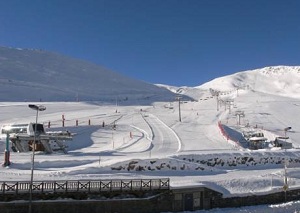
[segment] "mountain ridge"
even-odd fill
[[[195,87],[199,89],[206,90],[211,88],[215,90],[235,90],[241,88],[247,87],[255,91],[260,92],[276,95],[291,97],[300,98],[300,66],[272,66],[253,70],[242,71],[234,74],[218,78],[197,87]],[[272,90],[269,89],[272,88]]]
[[[93,63],[51,52],[41,50],[0,47],[0,81],[1,79],[0,91],[5,92],[11,92],[14,97],[1,95],[1,101],[21,101],[28,100],[35,101],[39,100],[50,101],[73,101],[77,100],[86,101],[110,101],[118,99],[123,100],[134,100],[139,101],[148,100],[152,98],[159,100],[168,100],[174,97],[173,93],[165,89],[146,82],[129,78],[118,73],[107,69]]]
[[[266,67],[258,69],[242,71],[229,75],[216,78],[210,81],[198,86],[194,87],[189,87],[185,86],[181,87],[177,87],[166,85],[158,84],[158,86],[163,87],[175,92],[192,97],[196,99],[203,97],[207,91],[211,90],[218,91],[230,91],[242,89],[250,89],[254,91],[259,92],[265,93],[273,95],[277,95],[294,98],[300,98],[300,66],[282,66],[274,66]]]
[[[132,79],[93,63],[52,52],[35,49],[26,49],[6,47],[0,47],[0,83],[1,101],[94,101],[115,102],[117,99],[120,104],[129,104],[129,102],[139,103],[161,101],[172,101],[179,95],[193,99],[198,99],[204,96],[210,89],[224,91],[235,90],[245,88],[250,89],[254,91],[277,95],[300,98],[300,66],[271,66],[258,69],[242,71],[229,75],[216,78],[199,86],[193,87],[184,86],[180,87],[160,84],[151,84],[143,81]]]

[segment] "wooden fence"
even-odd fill
[[[83,181],[85,180],[76,181],[72,180],[68,181],[47,181],[33,182],[32,187],[32,193],[61,193],[76,192],[93,193],[102,192],[125,191],[139,191],[162,190],[168,190],[170,187],[170,182],[168,178],[164,179],[149,179],[127,180],[99,180]],[[0,188],[2,195],[9,194],[17,194],[15,195],[30,193],[30,182],[19,181],[21,182],[2,182]]]

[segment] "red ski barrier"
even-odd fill
[[[223,136],[225,137],[227,141],[229,140],[235,143],[236,146],[240,147],[239,142],[230,137],[231,136],[227,133],[222,124],[220,120],[218,123],[218,126]]]

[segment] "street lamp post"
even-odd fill
[[[285,129],[284,127],[285,139],[286,137],[286,133],[287,131],[292,129],[292,127],[286,127]]]
[[[181,96],[179,95],[175,98],[178,100],[178,104],[179,116],[179,122],[181,122],[181,110],[180,106],[181,100]]]
[[[29,206],[29,213],[32,213],[32,197],[33,185],[33,181],[34,163],[35,151],[36,135],[37,131],[38,113],[39,111],[43,111],[47,109],[45,108],[47,107],[40,105],[29,104],[28,107],[34,110],[36,110],[36,118],[34,130],[34,139],[32,144],[32,148],[31,165],[31,171],[30,188]]]
[[[284,164],[285,162],[284,169],[284,180],[283,189],[285,193],[285,203],[287,200],[287,191],[289,186],[288,185],[287,169],[287,162],[288,164],[286,157],[287,159],[287,155],[285,155],[285,160]],[[287,145],[286,138],[287,140],[286,132],[292,129],[292,127],[286,127],[285,129],[284,127],[285,139],[285,153],[286,151]]]
[[[285,144],[285,148],[286,150],[287,142],[287,131],[291,130],[293,128],[291,127],[287,127],[285,128],[284,129],[284,134]]]

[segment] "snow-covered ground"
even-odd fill
[[[201,213],[205,212],[214,213],[259,213],[299,213],[300,206],[300,202],[299,201],[295,201],[293,202],[289,202],[281,204],[267,205],[253,206],[249,206],[237,208],[224,208],[220,209],[204,210],[193,212],[196,213]]]
[[[300,149],[299,114],[300,100],[295,93],[276,95],[276,92],[271,93],[272,88],[270,85],[268,93],[255,89],[253,85],[233,89],[229,87],[220,91],[218,99],[223,100],[223,105],[217,107],[217,98],[211,94],[209,89],[200,88],[201,96],[198,101],[185,101],[180,103],[180,112],[178,101],[170,102],[156,102],[150,105],[121,106],[115,105],[108,105],[98,102],[44,102],[34,103],[46,106],[46,110],[39,113],[38,121],[47,125],[50,120],[51,128],[46,131],[61,130],[67,130],[75,134],[73,140],[66,142],[68,153],[56,152],[52,154],[36,153],[35,162],[34,180],[48,180],[138,178],[146,178],[169,177],[171,187],[204,185],[222,193],[225,197],[267,193],[281,191],[284,183],[284,163],[288,160],[287,172],[289,188],[300,188],[300,182]],[[250,150],[227,138],[223,135],[219,127],[219,121],[223,124],[229,136],[235,137],[239,133],[248,129],[255,129],[263,132],[270,141],[285,134],[289,137],[288,141],[293,143],[294,148],[285,150],[270,146],[265,149],[255,150]],[[0,177],[2,181],[30,180],[31,153],[21,153],[11,152],[11,165],[7,168],[1,167]],[[36,113],[28,107],[28,102],[1,102],[0,107],[0,124],[34,122]],[[238,110],[243,111],[246,116],[241,118],[239,126],[236,114]],[[4,141],[0,146],[1,153],[3,157],[5,146]],[[283,132],[285,127],[293,127],[289,132]],[[65,118],[65,127],[62,127],[62,114]],[[227,100],[231,100],[230,106],[225,104]],[[267,208],[276,208],[267,206],[264,212],[268,212]],[[80,126],[75,126],[77,119]],[[115,123],[117,128],[112,128]],[[91,125],[87,125],[90,119]]]

